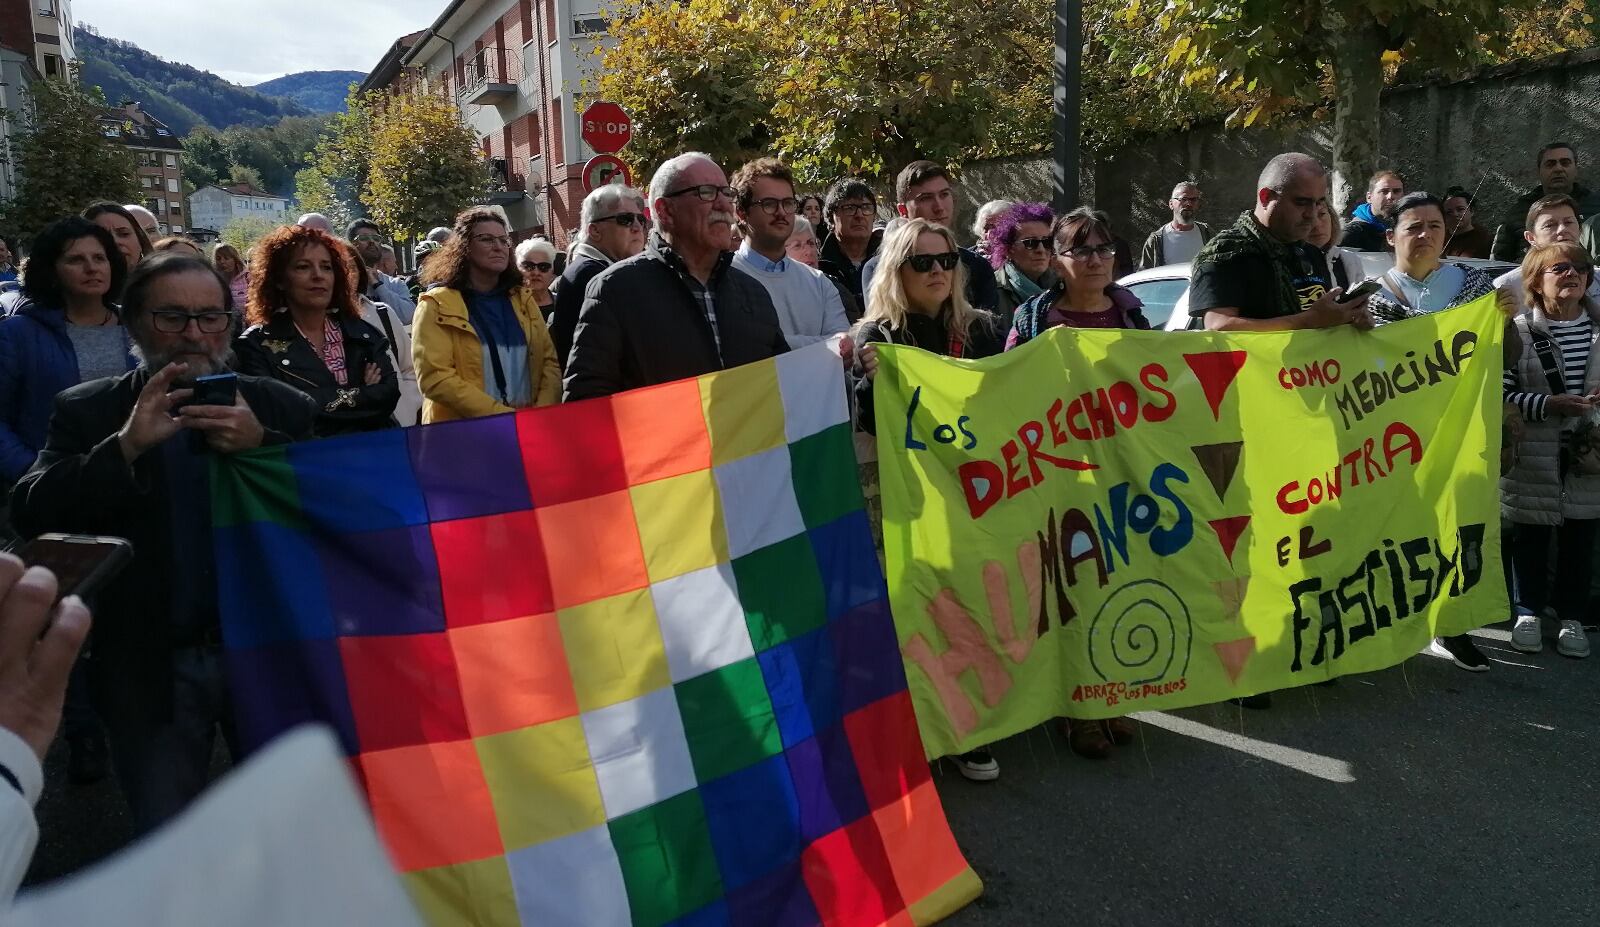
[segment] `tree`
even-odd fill
[[[1334,121],[1332,198],[1340,211],[1363,190],[1367,176],[1377,167],[1381,92],[1387,74],[1404,61],[1413,69],[1457,69],[1491,60],[1505,45],[1484,35],[1503,31],[1509,13],[1514,19],[1533,9],[1535,0],[1312,0],[1289,6],[1245,0],[1169,0],[1160,8],[1146,8],[1140,0],[1131,0],[1116,15],[1125,35],[1141,37],[1147,50],[1135,54],[1134,73],[1189,87],[1206,83],[1240,98],[1232,117],[1246,125],[1285,111],[1331,98]],[[1555,6],[1564,12],[1573,4],[1564,0]]]
[[[220,232],[221,240],[237,249],[241,255],[247,255],[254,243],[280,226],[277,222],[258,216],[242,216],[229,221]]]
[[[345,228],[353,220],[352,211],[346,201],[339,196],[332,183],[315,167],[306,167],[296,174],[295,196],[304,212],[315,212],[327,215],[335,228]]]
[[[8,157],[16,173],[15,195],[0,214],[7,234],[29,240],[50,223],[65,216],[79,213],[94,200],[108,199],[120,203],[136,201],[139,190],[133,153],[106,136],[99,120],[106,104],[99,90],[76,81],[49,79],[33,83],[21,111],[6,114],[12,122],[11,150]]]
[[[260,173],[255,168],[239,164],[235,164],[231,166],[227,180],[230,185],[247,185],[259,189],[263,188],[263,181]]]
[[[196,190],[208,185],[221,184],[228,178],[232,162],[225,146],[218,133],[208,127],[198,127],[182,139],[183,149],[182,168],[184,181]]]
[[[473,130],[461,122],[454,102],[442,93],[419,91],[372,100],[366,183],[362,186],[360,200],[375,221],[397,239],[410,240],[436,225],[447,224],[460,211],[482,197],[488,188],[489,176]]]

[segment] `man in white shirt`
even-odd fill
[[[1582,229],[1579,218],[1577,201],[1567,194],[1553,194],[1540,199],[1533,204],[1528,215],[1523,236],[1529,246],[1540,246],[1560,242],[1579,242]],[[1525,291],[1520,266],[1507,272],[1495,280],[1495,285],[1512,293],[1519,314],[1527,309]],[[1590,284],[1587,295],[1590,299],[1600,305],[1600,276]]]
[[[786,247],[798,206],[791,169],[777,158],[763,158],[743,165],[730,182],[737,194],[736,211],[745,231],[744,241],[734,256],[734,265],[762,283],[771,297],[781,328],[792,350],[844,333],[850,325],[837,288],[823,273],[788,257]]]
[[[1168,202],[1173,220],[1152,232],[1141,249],[1140,269],[1191,262],[1212,234],[1209,226],[1194,219],[1203,200],[1200,189],[1193,181],[1183,181],[1175,187]]]

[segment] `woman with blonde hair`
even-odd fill
[[[492,210],[474,207],[456,217],[453,236],[430,257],[420,280],[426,289],[420,296],[412,330],[414,364],[423,397],[422,423],[480,417],[559,402],[562,380],[554,346],[540,309],[513,261],[511,241],[504,218]]]
[[[212,264],[228,282],[230,291],[233,297],[236,311],[241,315],[247,302],[250,282],[247,266],[239,251],[228,243],[219,243],[214,248],[211,255]]]

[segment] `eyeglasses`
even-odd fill
[[[521,269],[525,271],[535,271],[543,273],[551,271],[553,267],[553,263],[549,262],[531,262],[525,261],[520,263]]]
[[[226,331],[232,323],[232,314],[222,310],[212,310],[194,313],[177,310],[154,310],[149,313],[153,327],[159,333],[178,334],[186,331],[192,321],[202,334],[215,334]]]
[[[373,233],[360,234],[354,237],[352,241],[366,243],[380,243],[384,240],[381,236]]]
[[[909,257],[907,263],[916,273],[929,273],[936,264],[945,271],[952,271],[960,261],[958,252],[951,251],[937,254],[914,254]]]
[[[1097,246],[1083,245],[1064,250],[1059,250],[1057,254],[1081,261],[1086,261],[1095,256],[1105,259],[1110,259],[1114,257],[1117,249],[1115,243],[1107,243]]]
[[[1568,262],[1563,262],[1552,265],[1544,270],[1546,274],[1557,276],[1564,276],[1570,273],[1581,274],[1587,271],[1587,269]]]
[[[682,196],[691,193],[703,201],[710,202],[715,200],[719,195],[731,200],[737,199],[737,192],[730,186],[721,186],[713,184],[703,184],[666,193],[665,196],[669,198]]]
[[[643,215],[635,213],[621,213],[597,218],[593,222],[613,221],[618,225],[625,228],[630,228],[637,223],[642,224],[646,221]]]
[[[875,213],[876,209],[875,205],[870,203],[846,203],[837,205],[833,213],[851,216],[860,216],[869,215]]]
[[[511,238],[505,235],[497,236],[485,234],[473,235],[473,242],[482,245],[496,245],[507,247],[511,246]]]
[[[797,198],[793,197],[777,198],[771,197],[753,201],[753,204],[768,214],[776,214],[781,210],[788,213],[793,213],[797,210],[799,202]]]
[[[1051,243],[1050,237],[1034,237],[1019,239],[1015,244],[1027,250],[1034,250],[1036,249],[1047,250]]]

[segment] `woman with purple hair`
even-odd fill
[[[1026,202],[1014,205],[1000,216],[989,237],[987,256],[995,270],[999,296],[997,311],[1001,322],[1009,323],[1017,307],[1055,286],[1058,281],[1053,265],[1050,243],[1050,231],[1055,215],[1045,203]]]

